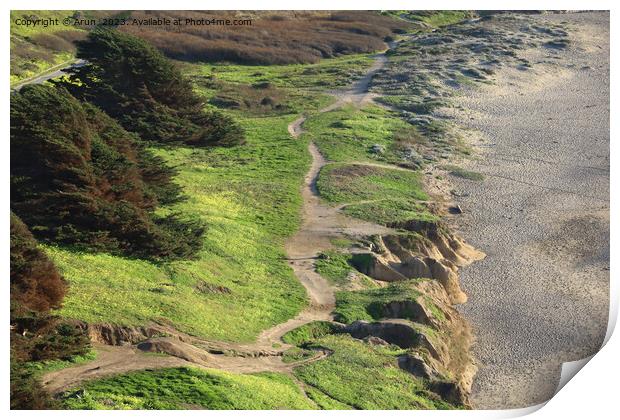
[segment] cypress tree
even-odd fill
[[[86,60],[87,65],[71,69],[69,79],[59,82],[78,98],[94,104],[119,122],[126,130],[137,133],[144,140],[163,143],[182,142],[188,145],[203,146],[214,144],[228,145],[243,141],[244,132],[235,121],[217,111],[205,112],[202,99],[193,91],[191,84],[169,60],[144,40],[115,30],[100,29],[90,32],[87,39],[77,43],[77,57]]]

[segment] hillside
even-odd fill
[[[224,12],[205,11],[187,12],[151,11],[147,12],[132,12],[130,18],[143,20],[154,19],[167,19],[171,21],[177,18],[198,22],[211,20],[237,22],[237,25],[219,25],[183,24],[175,28],[157,25],[147,26],[130,25],[122,26],[122,30],[147,40],[171,58],[189,61],[212,62],[231,62],[241,64],[278,64],[315,63],[322,59],[357,53],[366,53],[384,49],[386,41],[392,40],[397,34],[406,33],[416,26],[406,20],[396,19],[373,12],[352,11],[346,12],[264,11]]]
[[[22,82],[51,69],[58,69],[68,66],[75,58],[75,41],[84,39],[88,31],[102,25],[118,25],[121,19],[124,23],[118,29],[146,40],[171,58],[185,61],[218,62],[226,61],[243,64],[269,64],[314,63],[323,58],[382,50],[385,46],[385,41],[391,39],[398,33],[404,33],[415,27],[411,23],[370,12],[272,12],[266,11],[228,12],[214,11],[210,12],[124,11],[68,11],[14,10],[11,14],[11,84]],[[187,23],[175,28],[140,23],[155,19],[176,19],[197,21],[225,20],[246,22],[237,26],[205,25]],[[34,21],[57,20],[59,24],[26,24],[26,20]],[[70,26],[62,23],[69,18]]]
[[[20,10],[12,10],[10,14],[10,34],[11,62],[10,66],[11,84],[26,80],[52,68],[60,68],[67,65],[74,59],[75,51],[74,41],[82,39],[86,36],[86,31],[90,28],[79,26],[51,25],[42,23],[38,25],[27,24],[23,21],[27,19],[34,21],[38,19],[43,21],[56,19],[60,22],[69,17],[82,16],[96,18],[106,16],[112,12],[89,12],[85,14],[79,11]]]
[[[455,123],[435,112],[452,108],[456,90],[489,85],[502,66],[526,72],[531,63],[516,53],[558,42],[567,35],[559,25],[527,26],[514,16],[471,19],[473,13],[457,11],[327,12],[133,12],[118,14],[124,19],[239,19],[253,23],[236,26],[187,25],[174,32],[155,26],[88,27],[71,32],[12,27],[12,78],[23,79],[66,58],[84,59],[84,65],[66,70],[63,77],[25,86],[11,94],[11,293],[12,408],[115,409],[468,409],[476,365],[470,351],[473,338],[470,327],[459,311],[468,298],[460,284],[461,271],[485,258],[485,254],[466,242],[454,229],[463,210],[457,203],[450,176],[481,184],[486,176],[454,164],[475,153]],[[64,17],[68,12],[39,12],[40,17]],[[52,40],[60,47],[35,58]]]

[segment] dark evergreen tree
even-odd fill
[[[216,111],[205,112],[202,99],[193,91],[191,83],[179,72],[177,68],[156,49],[137,37],[111,29],[101,29],[90,32],[86,40],[78,42],[77,56],[87,62],[83,67],[71,69],[69,79],[59,82],[78,98],[96,105],[118,121],[126,130],[137,133],[143,140],[161,142],[183,142],[189,145],[202,146],[213,144],[234,144],[243,141],[243,130],[234,120]]]
[[[128,254],[142,258],[166,259],[192,257],[199,248],[204,228],[197,221],[183,222],[172,216],[158,218],[153,215],[153,210],[161,201],[169,202],[178,198],[179,188],[170,182],[173,172],[141,146],[139,137],[126,131],[111,118],[92,105],[80,102],[62,88],[38,85],[26,87],[11,96],[11,205],[13,210],[30,228],[38,239],[59,244],[76,245],[89,250]]]

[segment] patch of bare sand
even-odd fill
[[[609,13],[576,13],[572,14],[536,16],[531,18],[568,22],[571,42],[567,51],[543,49],[526,52],[534,67],[527,71],[505,69],[499,72],[496,84],[467,92],[457,102],[463,109],[454,113],[460,122],[471,129],[471,139],[475,141],[478,157],[462,163],[465,168],[484,174],[487,178],[481,182],[454,178],[454,195],[465,212],[457,218],[461,232],[473,245],[487,253],[487,259],[461,270],[461,283],[470,300],[459,309],[471,321],[476,339],[473,352],[479,363],[479,370],[474,382],[472,400],[476,408],[514,408],[535,405],[552,397],[558,382],[562,362],[588,357],[599,349],[606,331],[609,293]]]

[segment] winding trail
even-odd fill
[[[310,306],[296,317],[262,332],[255,343],[245,348],[252,349],[259,349],[266,351],[273,348],[273,342],[282,345],[280,338],[286,333],[300,326],[314,321],[331,320],[335,302],[334,291],[330,283],[315,271],[314,264],[320,253],[333,247],[332,240],[338,237],[362,237],[371,235],[393,233],[392,229],[376,224],[348,217],[339,212],[340,207],[332,207],[321,204],[317,187],[317,179],[322,168],[328,163],[313,142],[309,142],[308,150],[313,160],[302,187],[302,223],[300,229],[284,245],[291,266],[296,276],[305,288],[310,299]],[[318,113],[330,112],[349,104],[360,107],[372,101],[376,94],[367,91],[373,76],[388,62],[384,52],[375,55],[375,61],[362,78],[352,84],[348,89],[329,92],[338,99]],[[303,133],[303,124],[308,117],[302,115],[288,125],[288,133],[295,138],[299,138]],[[394,165],[368,163],[355,163],[357,164],[403,170],[408,170]]]
[[[328,281],[315,272],[314,263],[320,253],[333,247],[332,240],[341,236],[356,237],[393,233],[392,229],[376,224],[348,217],[339,212],[342,206],[332,207],[321,204],[317,187],[317,179],[322,168],[328,163],[313,142],[309,142],[308,150],[313,160],[302,187],[302,223],[299,231],[286,242],[285,249],[291,266],[296,276],[305,288],[310,299],[310,305],[296,317],[262,332],[255,343],[241,348],[267,351],[273,348],[273,344],[286,345],[279,339],[286,333],[302,325],[315,321],[332,320],[332,312],[335,306],[334,290]],[[335,102],[320,110],[319,113],[329,112],[350,104],[360,107],[372,101],[377,95],[367,91],[372,78],[388,62],[384,52],[375,55],[375,61],[364,76],[352,84],[348,89],[328,92],[337,98]],[[299,138],[303,133],[303,124],[308,116],[302,115],[288,125],[288,132],[294,138]],[[402,170],[409,170],[394,165],[359,162],[355,164]]]
[[[305,288],[310,300],[309,306],[296,317],[262,332],[255,343],[241,344],[204,340],[171,330],[172,335],[178,338],[160,338],[156,340],[173,346],[172,356],[144,352],[134,345],[116,346],[96,344],[97,358],[90,362],[45,374],[42,379],[43,387],[53,395],[92,379],[136,370],[186,366],[198,366],[204,368],[213,368],[238,373],[247,373],[265,371],[290,372],[294,367],[319,360],[330,355],[327,351],[318,351],[310,358],[299,362],[284,363],[281,357],[284,351],[291,347],[280,340],[283,335],[300,326],[314,321],[331,320],[335,302],[334,291],[330,283],[315,271],[314,262],[320,253],[333,247],[331,240],[338,237],[364,237],[370,235],[392,233],[391,229],[345,216],[339,212],[339,207],[329,207],[321,204],[316,184],[320,171],[327,163],[313,142],[309,142],[308,150],[313,160],[302,187],[302,224],[298,232],[286,242],[285,247],[289,262],[296,276]],[[388,62],[384,52],[375,55],[375,61],[364,76],[352,84],[348,89],[328,92],[336,97],[336,101],[318,112],[328,112],[349,104],[360,107],[370,102],[377,95],[367,91],[373,76]],[[292,137],[297,138],[303,133],[302,126],[307,117],[303,115],[289,124],[288,131]],[[361,162],[356,164],[406,170],[396,166]]]

